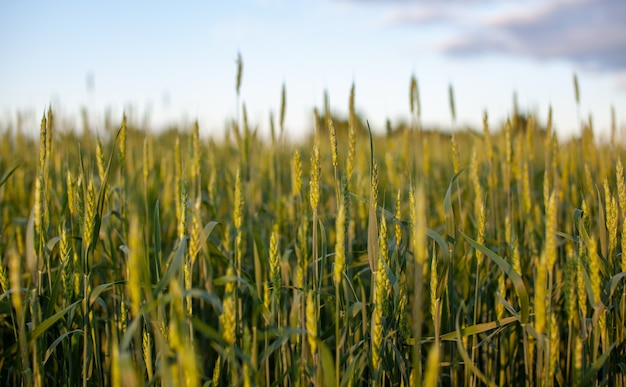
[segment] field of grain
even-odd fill
[[[491,122],[485,113],[483,129],[457,128],[450,134],[422,128],[416,79],[409,86],[411,122],[373,135],[354,109],[354,87],[349,102],[350,116],[342,120],[324,111],[315,114],[315,132],[299,144],[288,140],[283,128],[285,101],[267,140],[254,131],[243,107],[224,139],[202,138],[198,126],[156,134],[127,125],[125,116],[117,128],[77,133],[57,125],[52,108],[43,117],[38,141],[13,128],[0,134],[0,385],[50,386],[225,385],[341,386],[626,385],[626,255],[626,186],[622,161],[626,153],[613,126],[609,144],[598,141],[591,122],[580,122],[579,137],[562,141],[552,127],[550,111],[540,118],[514,109],[506,123]],[[451,90],[451,115],[454,123],[454,103]]]

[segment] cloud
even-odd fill
[[[414,26],[418,28],[430,25],[440,25],[450,27],[454,32],[451,39],[434,43],[436,50],[452,56],[474,56],[488,54],[511,54],[543,60],[567,60],[587,69],[603,71],[626,71],[626,1],[620,0],[529,0],[513,1],[477,0],[422,0],[418,1],[398,0],[347,0],[353,3],[365,5],[385,5],[387,10],[382,17],[382,26]]]
[[[438,23],[443,24],[464,24],[475,19],[475,11],[480,9],[486,5],[492,4],[495,0],[422,0],[418,1],[396,0],[356,0],[356,2],[363,4],[383,4],[389,7],[389,11],[383,14],[383,26],[411,25],[417,25],[421,26]],[[505,3],[508,1],[502,0],[499,3]]]
[[[405,25],[431,23],[444,22],[450,18],[450,14],[448,9],[441,7],[432,7],[426,6],[417,8],[413,7],[407,8],[395,9],[387,13],[383,17],[383,25],[386,26]]]
[[[541,59],[566,59],[592,69],[613,71],[626,70],[626,2],[609,0],[572,0],[568,1],[552,1],[546,5],[537,5],[523,13],[501,13],[478,23],[463,36],[447,42],[439,47],[443,52],[451,55],[464,56],[492,53],[514,54]]]

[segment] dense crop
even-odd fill
[[[96,134],[88,130],[79,135],[57,126],[51,109],[42,119],[39,143],[16,130],[2,133],[0,164],[0,384],[7,385],[241,385],[454,385],[511,384],[519,385],[626,384],[626,293],[623,279],[626,274],[626,192],[621,145],[596,142],[591,122],[581,124],[581,137],[561,142],[549,121],[514,111],[510,120],[493,130],[486,114],[482,132],[456,129],[451,135],[422,129],[416,80],[411,81],[411,124],[389,130],[386,136],[371,136],[354,112],[354,88],[348,121],[333,120],[328,112],[315,118],[316,132],[301,144],[290,143],[283,134],[284,100],[277,129],[272,124],[271,139],[263,141],[247,122],[245,108],[223,141],[201,138],[198,127],[156,134],[127,127],[125,117],[119,129]]]

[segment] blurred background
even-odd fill
[[[0,2],[0,131],[19,124],[24,132],[36,134],[44,111],[50,104],[66,128],[103,130],[107,125],[119,125],[124,110],[133,124],[155,131],[176,127],[185,128],[197,119],[203,135],[222,136],[228,122],[236,117],[238,106],[245,102],[250,122],[267,135],[271,111],[277,118],[281,105],[281,89],[285,84],[287,100],[285,127],[290,137],[297,138],[313,128],[313,107],[323,109],[325,91],[334,115],[347,116],[350,87],[355,83],[357,112],[371,123],[375,131],[383,132],[387,121],[410,121],[409,91],[411,76],[418,78],[422,125],[449,130],[452,124],[449,99],[449,85],[454,87],[457,127],[481,127],[483,112],[487,111],[494,126],[511,114],[515,98],[521,111],[535,113],[545,122],[550,105],[554,111],[554,124],[562,137],[579,134],[580,122],[592,115],[596,132],[608,139],[613,106],[622,140],[626,94],[626,2],[610,0],[391,1],[375,0],[245,0],[237,1],[192,1],[181,3],[158,1]],[[243,76],[239,98],[235,90],[238,53],[243,60]],[[580,104],[576,103],[573,78],[577,74],[580,86]]]

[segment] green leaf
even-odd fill
[[[114,152],[112,151],[109,156],[109,158],[105,172],[101,182],[97,200],[96,205],[96,210],[94,218],[94,226],[91,237],[91,241],[88,245],[88,251],[94,251],[96,247],[99,237],[103,214],[107,191],[107,187],[111,164],[113,158]],[[114,142],[116,142],[121,131],[121,127],[116,134]]]
[[[162,266],[161,265],[161,259],[162,255],[161,246],[161,225],[160,220],[159,201],[157,200],[155,204],[153,219],[154,217],[154,242],[155,266],[155,271],[156,281],[160,280]]]
[[[409,376],[405,360],[399,360],[404,358],[402,353],[396,344],[394,340],[385,340],[386,344],[392,351],[395,355],[396,359],[398,359],[394,365],[394,366],[398,368],[400,372],[400,380],[409,381]]]
[[[556,235],[569,240],[575,243],[578,243],[578,238],[569,234],[562,232],[558,231],[557,230]]]
[[[455,233],[455,228],[454,213],[451,198],[453,187],[453,185],[456,180],[465,169],[465,168],[458,171],[452,178],[447,188],[443,203],[446,223],[447,238],[451,238],[452,240],[449,239],[449,241],[453,242]]]
[[[578,222],[583,219],[584,211],[581,209],[577,208],[575,209],[574,210],[574,219],[575,225],[578,225]]]
[[[52,252],[55,246],[60,240],[61,239],[58,235],[57,237],[54,237],[47,241],[46,246],[47,250]]]
[[[583,376],[578,386],[587,386],[591,385],[593,379],[599,371],[604,365],[604,364],[609,358],[612,351],[615,347],[616,343],[613,343],[608,349],[608,350],[601,355],[591,366]]]
[[[450,256],[449,249],[444,237],[440,234],[434,230],[427,228],[427,236],[434,240],[439,246],[446,261],[449,262],[450,260]]]
[[[529,317],[529,297],[522,277],[514,270],[512,266],[501,257],[486,247],[471,238],[461,231],[459,230],[460,234],[476,249],[480,251],[498,265],[511,280],[516,290],[520,304],[521,312],[520,311],[521,318],[520,323],[525,325],[528,321]]]
[[[617,274],[612,277],[606,284],[602,295],[603,301],[605,305],[609,305],[614,292],[619,283],[626,275],[626,271]]]
[[[222,276],[215,279],[214,278],[213,284],[217,286],[222,286],[228,284],[226,283],[234,282],[238,283],[245,286],[245,287],[254,289],[250,283],[250,282],[243,278],[234,275],[232,276]],[[254,295],[257,292],[253,292]]]
[[[149,301],[141,306],[138,316],[132,319],[120,341],[120,351],[124,351],[128,349],[136,331],[138,330],[142,321],[144,321],[144,315],[151,313],[155,309],[161,306],[164,307],[172,301],[173,297],[172,293],[166,293],[160,297]]]
[[[43,365],[45,365],[52,354],[58,345],[59,344],[67,337],[72,334],[77,333],[84,333],[84,331],[80,329],[77,329],[66,332],[58,337],[48,348],[46,351],[44,360],[43,361]]]
[[[498,292],[497,291],[496,296],[497,300],[504,306],[507,311],[511,314],[518,320],[520,319],[519,315],[517,312],[509,302]]]
[[[264,280],[263,274],[264,272],[262,262],[268,262],[269,260],[268,256],[264,253],[269,251],[268,250],[265,245],[263,239],[265,235],[262,235],[260,230],[256,227],[253,228],[253,237],[254,243],[253,254],[254,274],[254,278],[257,289],[256,288],[257,294],[262,294],[262,284]],[[263,255],[261,259],[261,254]]]
[[[329,386],[335,385],[335,368],[333,356],[332,354],[326,345],[321,339],[318,338],[316,339],[320,357],[321,361],[321,367],[324,383],[324,385]]]
[[[198,289],[194,288],[184,292],[184,296],[191,296],[189,297],[200,299],[207,302],[212,305],[216,312],[221,313],[222,311],[222,304],[220,300],[216,295],[208,293],[208,292],[202,289]]]
[[[600,241],[600,246],[603,257],[607,257],[608,251],[607,253],[608,248],[607,243],[608,245],[608,236],[606,228],[606,223],[604,211],[604,207],[602,203],[601,197],[597,185],[596,190],[598,194],[598,225],[597,223],[598,231],[598,238]]]
[[[178,245],[177,249],[173,252],[173,256],[166,272],[158,283],[153,293],[154,298],[158,298],[158,296],[169,283],[176,273],[181,268],[185,254],[186,248],[186,240],[187,239],[183,238]]]
[[[536,330],[531,324],[527,324],[524,328],[530,337],[534,338],[537,342],[538,348],[543,349],[545,340],[545,335],[538,332]]]
[[[62,286],[62,274],[69,263],[70,265],[70,259],[66,259],[63,261],[61,261],[55,276],[52,287],[48,296],[48,299],[52,301],[47,304],[44,315],[44,318],[47,318],[51,316],[55,309],[56,301],[59,300],[58,295],[59,291]],[[50,244],[50,242],[47,243]]]
[[[507,317],[500,320],[477,324],[463,328],[458,332],[462,337],[466,337],[476,335],[495,329],[501,328],[514,322],[519,321],[518,317],[513,316]],[[457,338],[457,331],[453,331],[440,336],[440,340],[451,341]]]
[[[258,337],[262,338],[266,335],[271,338],[272,342],[261,354],[259,358],[259,363],[261,364],[265,363],[272,354],[273,353],[282,347],[284,343],[288,341],[292,336],[297,335],[301,335],[306,332],[302,329],[290,328],[285,328],[285,329],[261,332],[260,331]]]
[[[357,372],[355,372],[357,365],[360,365],[358,375],[362,374],[363,370],[365,367],[364,357],[365,351],[360,351],[353,357],[351,362],[347,366],[343,375],[341,382],[341,387],[346,387],[355,381],[357,377]]]
[[[120,342],[119,350],[124,351],[128,350],[132,339],[136,331],[138,330],[143,319],[141,317],[141,312],[137,317],[133,318],[127,326],[127,328]],[[142,309],[143,310],[145,306],[143,306]]]
[[[372,193],[370,188],[370,199],[368,223],[368,238],[367,240],[368,256],[371,272],[374,273],[377,271],[378,245],[378,225],[376,213],[377,204],[372,201],[371,193]],[[374,157],[373,138],[369,122],[367,122],[369,131],[370,151],[370,187],[372,187],[373,183]]]
[[[194,330],[195,330],[203,336],[208,339],[223,344],[222,337],[218,330],[217,330],[198,318],[191,316],[191,322],[193,326]]]
[[[44,333],[66,314],[73,309],[73,308],[83,301],[79,299],[62,310],[53,315],[42,322],[33,329],[28,335],[28,341],[31,342],[36,339]]]
[[[485,384],[491,386],[495,386],[494,383],[489,381],[486,377],[476,366],[468,354],[463,346],[462,333],[460,327],[460,318],[461,312],[464,312],[466,308],[464,301],[461,301],[461,306],[458,311],[456,317],[455,325],[456,327],[455,332],[457,347],[458,350],[465,363],[474,374]]]
[[[363,302],[357,301],[351,304],[348,309],[348,313],[347,313],[350,318],[355,318],[358,314],[362,312],[366,306]]]
[[[126,282],[125,280],[121,280],[119,281],[102,284],[92,289],[89,299],[89,305],[91,306],[99,296],[100,294],[113,286],[118,284],[122,284]]]
[[[6,182],[10,177],[17,169],[17,168],[21,166],[21,164],[19,164],[15,166],[3,175],[3,176],[0,180],[0,187],[6,183]]]
[[[198,242],[198,249],[200,250],[202,245],[203,246],[215,227],[220,223],[216,221],[211,221],[204,227],[200,234]],[[190,255],[193,255],[197,253],[197,251],[195,252],[190,252]]]

